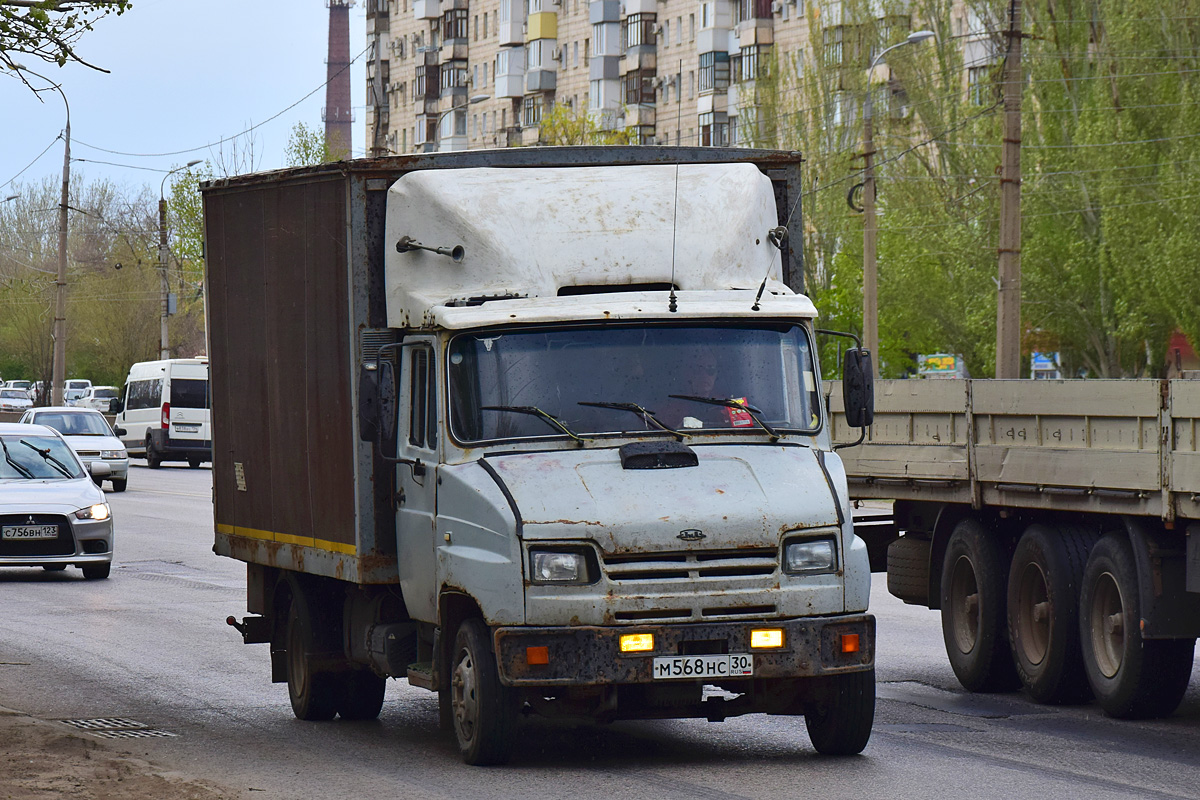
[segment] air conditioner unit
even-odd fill
[[[552,49],[551,60],[556,61],[560,60],[562,51],[562,47],[556,47]]]
[[[772,2],[771,8],[772,14],[781,14],[783,7],[783,3],[779,0],[775,0],[775,2]]]
[[[656,23],[653,27],[653,31],[654,35],[658,36],[662,35],[662,25]]]

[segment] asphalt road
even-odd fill
[[[54,721],[118,718],[142,724],[144,731],[120,743],[139,756],[185,776],[201,778],[252,798],[400,797],[405,798],[523,797],[622,798],[771,798],[808,796],[870,798],[988,797],[993,798],[1200,798],[1200,686],[1193,685],[1181,709],[1169,720],[1136,723],[1109,720],[1094,706],[1042,707],[1021,695],[969,695],[959,688],[946,661],[936,612],[905,606],[887,594],[883,575],[876,575],[871,608],[878,618],[878,702],[875,731],[863,756],[846,759],[820,758],[811,748],[800,718],[749,716],[721,722],[663,721],[574,726],[534,719],[523,725],[514,763],[502,768],[466,768],[438,729],[436,697],[401,681],[390,682],[384,711],[377,722],[302,723],[292,717],[284,684],[270,684],[266,645],[245,646],[223,619],[244,613],[243,564],[212,555],[211,472],[171,464],[152,472],[136,462],[126,494],[109,494],[117,526],[116,559],[111,579],[91,583],[73,568],[61,573],[0,568],[0,705]]]

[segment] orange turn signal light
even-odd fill
[[[859,634],[855,633],[841,635],[841,651],[843,654],[856,653],[860,650],[860,639]]]
[[[526,648],[526,659],[528,665],[549,665],[549,655],[547,646],[531,646]]]

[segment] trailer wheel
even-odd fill
[[[344,675],[342,683],[342,696],[338,706],[338,713],[344,720],[368,720],[377,718],[382,710],[387,681],[370,670],[354,670]]]
[[[903,536],[891,542],[887,551],[887,586],[889,593],[907,603],[915,603],[928,606],[929,597],[930,557],[930,541],[912,536]]]
[[[1007,602],[1009,639],[1018,675],[1032,698],[1041,703],[1081,703],[1090,700],[1091,694],[1085,675],[1078,632],[1079,588],[1090,549],[1096,538],[1087,531],[1070,526],[1054,528],[1035,523],[1024,532],[1015,550],[1008,579]]]
[[[957,524],[948,542],[943,563],[940,599],[943,636],[949,661],[956,676],[963,687],[974,692],[1010,691],[1021,685],[1013,663],[1006,630],[1006,591],[1008,562],[993,535],[976,519],[964,519]]]
[[[311,616],[304,598],[298,594],[292,600],[287,623],[286,638],[287,681],[290,699],[294,714],[298,719],[310,721],[322,721],[332,719],[338,711],[339,691],[335,676],[327,672],[314,669],[311,663],[311,658],[316,649]]]
[[[821,754],[835,756],[856,755],[865,748],[872,730],[875,705],[875,672],[871,670],[841,674],[818,678],[817,699],[805,710],[805,724],[814,748]]]
[[[1121,534],[1108,534],[1094,548],[1084,571],[1080,607],[1080,629],[1084,666],[1088,680],[1097,700],[1107,714],[1114,717],[1135,719],[1169,716],[1178,705],[1186,690],[1192,669],[1195,639],[1142,639],[1140,623],[1141,619],[1136,566],[1130,545]]]
[[[450,665],[450,688],[456,739],[464,762],[471,765],[503,764],[510,758],[518,710],[515,693],[500,683],[488,629],[479,618],[468,618],[461,623],[456,634],[453,655]]]

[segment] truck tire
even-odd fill
[[[805,711],[805,724],[814,748],[823,755],[840,756],[859,754],[865,747],[872,731],[875,703],[875,674],[872,670],[816,678],[819,684],[816,690],[817,698]]]
[[[455,639],[453,654],[450,664],[450,688],[456,738],[463,761],[470,765],[489,765],[507,763],[515,740],[513,736],[519,710],[514,692],[500,683],[489,632],[485,624],[477,618],[468,618],[460,624]]]
[[[298,719],[309,721],[323,721],[332,719],[338,711],[339,687],[335,675],[312,668],[311,658],[316,650],[312,619],[305,600],[300,594],[293,596],[287,623],[286,643],[287,680],[290,700],[294,714]]]
[[[903,536],[890,543],[887,552],[887,586],[889,593],[907,603],[913,603],[927,606],[929,599],[929,563],[931,542],[927,539],[923,539],[911,536]]]
[[[386,679],[369,670],[359,669],[344,674],[342,682],[342,694],[338,707],[338,715],[345,720],[368,720],[377,718],[382,709],[386,687]]]
[[[1090,549],[1098,537],[1085,529],[1068,525],[1055,528],[1035,523],[1024,532],[1015,550],[1009,573],[1007,593],[1008,634],[1015,665],[1022,683],[1034,701],[1047,704],[1084,703],[1092,698],[1084,670],[1078,629],[1080,585]]]
[[[1014,666],[1006,628],[1007,569],[1009,560],[994,535],[978,520],[967,518],[957,524],[948,542],[942,568],[940,600],[943,636],[948,657],[954,672],[962,686],[972,692],[990,692],[1011,691],[1021,685]]]
[[[1175,710],[1186,691],[1192,669],[1195,639],[1143,639],[1141,632],[1140,599],[1136,566],[1130,544],[1122,534],[1107,534],[1096,544],[1084,570],[1080,606],[1080,630],[1083,660],[1087,678],[1097,700],[1107,714],[1116,718],[1138,719],[1168,716]]]

